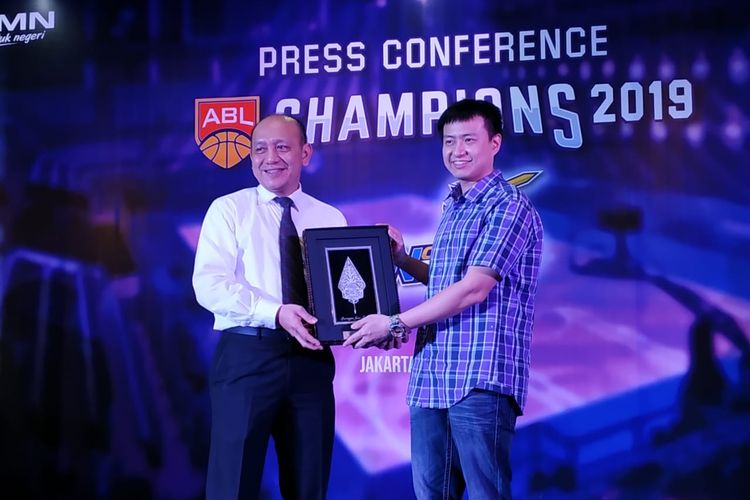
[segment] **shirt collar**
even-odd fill
[[[445,201],[452,198],[455,204],[464,201],[470,202],[475,200],[483,194],[489,186],[496,184],[503,178],[500,170],[494,169],[491,173],[481,179],[465,193],[461,192],[461,187],[458,181],[449,184],[450,191]]]
[[[261,185],[259,184],[257,188],[259,202],[267,204],[272,202],[277,195],[271,192]],[[288,197],[294,201],[296,206],[302,192],[301,183],[300,186],[292,193]]]
[[[454,203],[459,203],[465,199],[460,183],[457,181],[448,184],[449,189],[449,193],[445,200],[451,198]]]

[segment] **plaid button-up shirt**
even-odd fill
[[[527,394],[534,301],[541,258],[543,232],[540,217],[526,196],[516,187],[508,183],[497,170],[481,180],[464,195],[447,198],[431,252],[427,299],[463,278],[469,266],[485,267],[495,271],[500,279],[483,302],[468,308],[456,315],[423,328],[418,332],[407,397],[408,405],[432,408],[447,408],[461,400],[474,388],[491,390],[514,397],[520,412],[524,408]]]

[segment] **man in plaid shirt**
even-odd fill
[[[442,138],[444,164],[456,179],[444,204],[444,210],[433,244],[430,266],[407,255],[400,232],[390,227],[395,263],[427,286],[427,301],[397,316],[371,315],[351,325],[356,331],[344,343],[355,347],[399,345],[410,328],[419,327],[407,398],[411,419],[412,465],[415,492],[420,499],[460,499],[466,488],[472,499],[511,498],[510,447],[517,415],[521,415],[527,396],[530,348],[537,278],[541,259],[543,231],[540,217],[526,196],[503,178],[493,164],[502,142],[502,121],[499,109],[485,100],[463,100],[447,108],[436,125]]]

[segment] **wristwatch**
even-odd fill
[[[388,330],[389,334],[394,338],[399,340],[403,340],[406,336],[408,328],[401,320],[398,314],[389,317],[389,321]]]

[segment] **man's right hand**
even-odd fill
[[[304,307],[296,304],[283,304],[279,309],[277,315],[277,321],[280,327],[285,330],[297,340],[302,347],[313,350],[322,350],[323,348],[318,339],[312,336],[308,330],[306,324],[311,325],[317,322],[317,319],[306,311]]]
[[[399,267],[407,260],[407,256],[402,235],[399,230],[388,224],[388,233],[391,240],[391,250],[394,262]]]
[[[426,285],[428,282],[429,272],[429,268],[428,264],[417,259],[410,257],[406,252],[403,238],[401,232],[393,226],[388,225],[388,232],[390,240],[392,257],[395,265],[407,272],[419,282]]]

